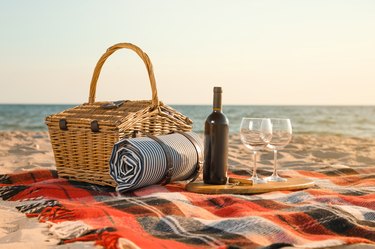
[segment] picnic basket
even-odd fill
[[[91,82],[88,102],[61,112],[47,116],[46,120],[59,176],[69,179],[102,185],[115,186],[114,180],[109,175],[109,161],[113,146],[119,139],[134,137],[136,133],[156,135],[168,134],[174,131],[190,131],[192,123],[190,119],[168,106],[159,101],[152,64],[147,54],[138,47],[130,43],[119,43],[108,48],[98,61],[94,70]],[[103,65],[108,57],[116,51],[124,48],[129,49],[137,53],[146,66],[150,82],[152,93],[152,100],[145,100],[105,102],[95,102],[97,82]],[[123,92],[131,93],[131,84]]]

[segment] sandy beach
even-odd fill
[[[347,167],[370,166],[375,164],[375,139],[365,138],[359,138],[335,135],[320,135],[294,134],[292,142],[284,149],[279,152],[280,171],[283,168],[296,169],[310,165],[312,172],[316,166],[328,165],[338,167]],[[47,132],[36,132],[11,131],[7,132],[0,132],[0,170],[1,174],[34,169],[54,169],[54,159],[49,137]],[[242,144],[238,135],[235,134],[230,136],[229,160],[230,167],[242,167],[246,170],[243,165],[250,164],[251,157],[250,154]],[[269,152],[262,152],[259,159],[260,169],[268,170],[272,168],[273,153]]]
[[[333,167],[338,168],[350,168],[371,166],[375,165],[375,139],[349,137],[333,135],[317,135],[295,134],[291,143],[279,153],[280,170],[281,176],[284,169],[296,169],[309,167],[313,172],[315,168]],[[8,132],[0,132],[0,174],[36,169],[54,169],[54,158],[47,132],[32,132],[10,131]],[[12,202],[0,201],[0,248],[90,248],[94,248],[93,243],[75,243],[57,247],[58,240],[48,231],[48,224],[38,222],[36,218],[26,218],[24,214],[17,212]],[[249,169],[246,165],[250,165],[250,154],[241,143],[238,135],[231,135],[230,139],[229,162],[231,168],[244,173]],[[271,152],[262,152],[259,160],[259,170],[262,175],[268,174],[272,171],[273,156]],[[362,248],[372,248],[370,245]]]

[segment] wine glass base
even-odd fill
[[[252,177],[248,179],[251,180],[253,184],[263,184],[267,183],[267,180],[259,177]]]
[[[276,176],[272,175],[272,176],[267,177],[264,179],[268,182],[286,182],[287,180],[288,179],[278,176]]]

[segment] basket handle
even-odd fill
[[[152,93],[152,107],[158,107],[159,103],[155,79],[152,64],[147,54],[142,51],[139,47],[130,43],[118,43],[108,48],[107,50],[101,57],[97,63],[92,76],[90,87],[89,97],[88,104],[92,104],[95,102],[97,82],[103,65],[107,58],[111,55],[117,50],[125,48],[132,50],[138,54],[138,55],[143,61],[147,69],[149,77]]]

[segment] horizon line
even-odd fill
[[[312,106],[322,106],[343,107],[347,106],[364,107],[375,107],[375,104],[223,104],[223,106],[307,106],[305,107]],[[53,105],[71,105],[78,106],[83,104],[85,103],[29,103],[25,102],[21,103],[20,102],[16,103],[12,103],[0,102],[0,105]],[[167,104],[163,103],[166,105],[171,106],[212,106],[212,104],[205,104],[201,103],[193,104]]]

